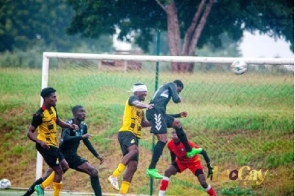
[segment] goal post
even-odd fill
[[[94,54],[76,53],[43,52],[41,89],[51,85],[57,89],[58,97],[58,104],[57,108],[60,116],[64,119],[70,116],[70,108],[75,104],[81,104],[87,109],[87,121],[91,126],[94,135],[100,135],[92,139],[106,151],[110,150],[103,145],[110,146],[118,145],[113,138],[120,126],[124,105],[130,93],[128,93],[133,84],[140,82],[146,84],[148,88],[148,93],[145,102],[149,102],[154,90],[155,77],[157,70],[155,64],[159,65],[159,85],[180,78],[184,83],[184,88],[181,94],[182,104],[168,104],[167,109],[171,113],[177,113],[181,111],[187,111],[189,116],[180,120],[189,138],[194,138],[198,135],[197,143],[206,147],[214,164],[219,166],[219,170],[238,168],[249,163],[254,170],[271,168],[272,155],[276,153],[275,147],[281,150],[279,156],[290,153],[293,149],[293,139],[286,139],[285,134],[293,134],[294,114],[294,58],[257,58],[223,57],[175,56],[129,55]],[[170,70],[172,62],[187,63],[195,64],[193,72],[187,73],[175,73]],[[248,66],[248,71],[241,75],[233,74],[229,65],[238,60],[246,62]],[[141,147],[150,150],[151,139],[149,131],[145,131],[140,143]],[[36,163],[36,178],[42,177],[43,159],[38,153]],[[168,154],[164,152],[162,158],[167,161]],[[114,160],[109,164],[115,164],[118,158],[114,156]],[[141,163],[139,170],[146,169]],[[285,147],[280,147],[281,143],[285,143]],[[216,179],[217,183],[222,183],[220,179]],[[103,172],[109,172],[107,167]],[[274,173],[274,178],[279,177]]]

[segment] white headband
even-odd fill
[[[134,85],[132,89],[131,90],[132,92],[143,91],[147,91],[147,86],[143,84],[141,85]]]

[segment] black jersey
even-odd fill
[[[160,87],[154,94],[150,102],[150,104],[154,104],[154,108],[164,113],[166,113],[166,107],[171,98],[172,98],[173,102],[175,103],[179,103],[181,100],[178,94],[176,84],[172,82],[169,82]]]
[[[78,148],[80,144],[80,141],[83,140],[84,143],[91,153],[96,157],[99,155],[93,147],[91,143],[88,139],[82,139],[82,134],[83,135],[87,133],[88,129],[87,123],[81,122],[79,126],[79,130],[75,130],[67,128],[63,128],[62,131],[59,148],[63,155],[66,157],[74,155],[78,154],[77,153]],[[70,120],[66,123],[73,124],[73,120]]]

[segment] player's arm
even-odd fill
[[[175,118],[183,118],[187,116],[187,112],[183,111],[184,112],[181,112],[177,114],[167,114]]]
[[[131,103],[130,105],[134,106],[141,109],[152,109],[153,108],[153,104],[147,104],[140,101],[136,99],[134,99]]]
[[[100,164],[101,164],[105,161],[104,160],[94,148],[89,139],[87,139],[90,137],[88,137],[84,139],[83,138],[83,142],[87,148],[94,156],[100,160]],[[84,135],[88,134],[86,135],[89,135],[87,132],[88,127],[83,128],[85,129],[85,133],[87,134],[84,134]]]
[[[171,163],[173,163],[176,159],[176,155],[171,151],[170,150]]]
[[[200,155],[201,153],[204,158],[208,166],[209,164],[210,166],[210,159],[207,153],[203,148],[201,152]]]
[[[32,122],[28,129],[27,135],[29,138],[31,140],[36,143],[40,144],[42,148],[48,149],[49,148],[49,144],[48,146],[47,143],[43,141],[38,139],[34,132],[35,132],[37,127],[41,124],[42,124],[42,117],[40,115],[36,114],[34,114]]]
[[[58,117],[56,121],[57,125],[58,125],[63,128],[67,128],[77,130],[80,128],[75,124],[72,124],[64,122],[64,121],[59,118]]]
[[[177,91],[177,88],[175,83],[172,82],[167,85],[169,85],[168,87],[170,90],[172,99],[174,103],[180,103],[181,101],[181,99]]]
[[[150,127],[151,125],[151,123],[145,119],[145,117],[144,112],[142,116],[141,126],[144,127]]]
[[[71,129],[67,128],[63,128],[62,131],[61,139],[63,142],[76,141],[82,140],[84,138],[81,136],[71,136]]]

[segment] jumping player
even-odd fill
[[[175,80],[175,81],[167,83],[160,87],[154,94],[149,104],[153,104],[155,106],[151,110],[147,110],[146,115],[147,119],[151,124],[151,133],[155,134],[158,140],[155,146],[151,161],[149,167],[146,172],[149,176],[154,178],[161,179],[163,176],[159,174],[156,169],[156,165],[159,159],[168,140],[167,135],[167,128],[175,128],[177,135],[185,147],[188,157],[191,157],[201,152],[202,149],[191,148],[188,142],[185,132],[184,132],[179,120],[176,118],[181,117],[186,117],[187,113],[183,112],[177,115],[172,115],[166,114],[166,107],[171,98],[174,103],[181,103],[181,99],[178,94],[183,90],[184,86],[181,80]]]

